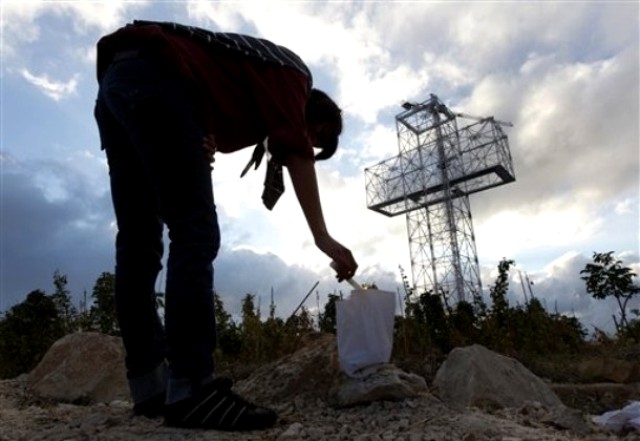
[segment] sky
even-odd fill
[[[516,182],[469,196],[484,293],[493,285],[501,258],[514,259],[509,296],[511,305],[525,302],[519,276],[526,274],[533,283],[533,292],[550,311],[578,317],[586,328],[613,331],[616,302],[591,299],[579,274],[594,253],[612,251],[627,266],[640,274],[639,2],[586,2],[354,2],[54,1],[3,0],[1,5],[0,94],[0,312],[23,300],[34,288],[52,292],[54,271],[65,273],[75,302],[91,291],[101,272],[113,272],[115,226],[108,182],[108,169],[92,114],[96,92],[95,45],[99,38],[136,19],[172,21],[218,31],[243,33],[268,39],[294,51],[310,66],[316,87],[328,92],[344,110],[345,126],[336,157],[317,164],[324,213],[330,233],[352,251],[359,264],[358,283],[376,283],[381,289],[402,292],[399,266],[411,277],[405,216],[387,217],[366,208],[364,169],[398,153],[394,119],[404,101],[423,102],[433,93],[454,111],[512,122],[507,129],[516,177]],[[271,213],[260,204],[264,169],[238,178],[252,151],[251,147],[230,155],[217,155],[212,177],[223,243],[215,264],[215,287],[230,312],[238,314],[243,294],[253,293],[266,316],[272,291],[279,315],[286,318],[319,281],[305,305],[313,312],[326,301],[327,294],[351,289],[334,281],[328,258],[316,249],[287,178],[285,195]],[[163,272],[156,286],[163,291]],[[629,308],[640,307],[638,299]]]

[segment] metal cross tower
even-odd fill
[[[512,124],[496,121],[493,117],[479,118],[453,112],[433,94],[423,103],[403,103],[404,111],[395,116],[400,154],[365,169],[365,178],[368,208],[389,216],[406,214],[413,284],[419,294],[431,290],[452,297],[457,301],[469,300],[482,290],[468,195],[473,193],[514,181],[515,177],[507,137],[500,126]],[[458,117],[474,120],[468,125],[458,128]]]

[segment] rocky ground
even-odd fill
[[[163,426],[161,419],[133,417],[122,373],[112,374],[123,364],[109,347],[112,337],[83,334],[65,338],[66,344],[54,345],[35,371],[15,379],[0,381],[0,441],[97,441],[260,440],[289,441],[297,440],[328,441],[490,441],[563,441],[586,440],[593,441],[640,440],[640,431],[612,434],[593,423],[590,411],[597,403],[588,400],[602,395],[608,407],[613,401],[638,400],[638,387],[624,387],[630,395],[622,396],[619,388],[574,389],[569,385],[558,395],[567,407],[544,384],[545,395],[537,395],[535,390],[519,397],[516,405],[504,405],[505,398],[513,398],[526,389],[528,374],[507,367],[516,363],[486,351],[490,374],[495,374],[496,384],[491,379],[478,381],[479,374],[472,371],[483,363],[479,359],[474,363],[476,367],[452,366],[463,371],[459,393],[476,378],[476,404],[470,407],[453,405],[435,385],[439,383],[400,370],[392,366],[375,391],[387,397],[399,392],[410,398],[388,401],[364,394],[373,402],[336,409],[336,391],[349,391],[347,378],[342,378],[337,364],[334,337],[325,336],[312,342],[302,350],[256,370],[233,387],[236,391],[252,401],[274,408],[281,418],[276,427],[263,432],[233,433],[176,429]],[[505,394],[498,390],[509,385],[514,388]],[[107,360],[115,361],[114,367],[107,367]],[[42,399],[45,393],[58,399]],[[557,402],[544,399],[550,393]],[[88,364],[80,368],[78,359]],[[521,382],[512,382],[516,376]],[[390,386],[397,389],[391,394]]]
[[[331,408],[320,399],[296,398],[276,406],[282,419],[277,426],[267,431],[250,433],[233,433],[183,430],[164,427],[161,419],[150,419],[132,416],[130,402],[114,401],[108,404],[81,405],[45,403],[34,400],[25,389],[26,378],[0,381],[0,441],[89,441],[112,440],[133,441],[142,440],[167,441],[190,440],[280,440],[431,441],[457,440],[470,441],[498,440],[505,441],[561,441],[588,440],[592,441],[621,440],[629,441],[640,439],[637,432],[624,435],[608,434],[585,419],[584,434],[579,434],[559,429],[546,408],[532,404],[516,409],[505,409],[489,412],[476,409],[454,412],[430,394],[398,402],[381,402],[339,410]]]

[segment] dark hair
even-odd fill
[[[309,96],[306,106],[306,121],[308,125],[314,124],[323,126],[323,130],[320,132],[317,146],[322,150],[315,156],[316,160],[322,160],[330,158],[336,151],[338,144],[338,138],[342,131],[343,126],[342,117],[342,111],[338,105],[325,93],[317,89],[313,88]]]

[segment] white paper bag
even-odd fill
[[[339,361],[342,370],[351,377],[358,377],[358,371],[373,365],[389,362],[392,353],[395,310],[395,296],[393,292],[370,289],[365,290],[353,290],[347,299],[336,302],[337,341]]]

